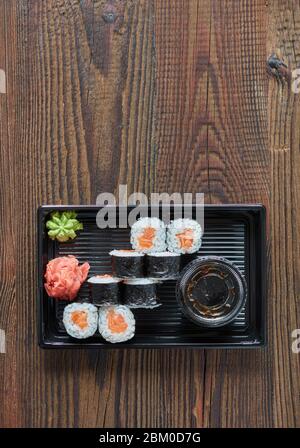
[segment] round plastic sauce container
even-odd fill
[[[186,317],[202,327],[218,327],[227,325],[235,319],[242,309],[245,304],[247,293],[247,285],[244,277],[238,268],[228,260],[220,257],[200,257],[189,263],[181,273],[180,278],[177,283],[176,292],[177,299]]]

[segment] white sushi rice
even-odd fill
[[[130,285],[147,285],[152,284],[159,283],[161,282],[157,279],[153,279],[148,277],[146,278],[142,278],[128,279],[124,280],[124,283]]]
[[[197,221],[191,219],[186,218],[182,219],[177,219],[173,221],[168,225],[167,232],[167,245],[169,251],[181,254],[190,254],[196,252],[201,246],[202,240],[201,240],[203,233],[202,229],[200,225]],[[190,248],[186,249],[186,248],[181,247],[180,240],[177,235],[187,230],[192,230],[193,234],[193,242]]]
[[[156,252],[150,253],[146,256],[159,257],[180,257],[180,253],[171,252],[167,251],[163,251],[165,252]]]
[[[99,317],[98,326],[99,332],[103,338],[109,342],[113,343],[117,343],[122,342],[129,340],[134,337],[135,331],[135,319],[133,314],[131,310],[127,306],[123,305],[114,306],[102,307],[99,311]],[[127,325],[126,330],[120,333],[110,331],[107,320],[108,318],[108,312],[113,311],[117,314],[121,314],[125,321]]]
[[[136,251],[132,251],[128,250],[129,251],[123,250],[114,250],[110,252],[109,255],[117,257],[139,257],[144,256],[144,253]]]
[[[88,303],[73,303],[66,306],[64,310],[63,317],[63,322],[66,330],[69,335],[75,338],[80,339],[84,339],[93,336],[97,330],[98,322],[98,312],[97,308],[93,305]],[[77,311],[82,311],[86,312],[87,316],[87,328],[82,329],[80,326],[73,322],[72,318],[72,314]]]
[[[88,283],[93,284],[103,284],[118,283],[122,280],[118,278],[113,276],[96,276],[98,275],[91,277],[87,280]]]
[[[155,217],[151,218],[145,217],[141,218],[134,223],[131,228],[131,244],[134,249],[144,253],[161,252],[166,250],[166,228],[164,223],[159,219]],[[153,238],[152,243],[153,243],[151,248],[144,248],[139,245],[139,238],[142,237],[145,229],[149,227],[155,229],[155,234]]]

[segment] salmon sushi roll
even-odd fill
[[[144,276],[144,254],[140,252],[133,250],[128,249],[126,250],[114,250],[110,252],[112,263],[112,268],[114,276],[121,278],[136,278]]]
[[[147,254],[146,258],[147,274],[148,277],[153,278],[164,280],[169,280],[177,278],[179,274],[181,265],[181,256],[179,253],[169,252],[155,252]]]
[[[173,221],[168,225],[167,234],[167,243],[169,251],[181,254],[191,254],[197,252],[201,246],[202,240],[201,240],[203,232],[200,225],[197,221],[187,218],[182,219],[177,219]]]
[[[94,305],[87,303],[73,303],[64,307],[63,318],[63,323],[65,327],[67,333],[72,337],[78,339],[85,339],[92,336],[96,333],[98,324],[98,313],[97,309]]]
[[[104,307],[100,308],[99,313],[99,317],[98,326],[99,332],[103,338],[107,341],[111,343],[118,343],[123,342],[129,340],[133,338],[135,333],[135,319],[133,314],[129,308],[123,305],[118,306]]]
[[[91,277],[87,281],[89,285],[91,301],[94,305],[99,306],[115,305],[119,304],[120,300],[120,286],[121,279],[111,276],[113,275],[105,274],[103,275],[98,275]]]
[[[138,279],[131,279],[125,280],[124,285],[124,302],[128,307],[133,308],[140,308],[151,309],[156,308],[161,305],[158,298],[157,291],[157,286],[158,280],[149,278],[142,278]]]
[[[153,217],[155,218],[144,217],[146,218],[141,218],[132,225],[131,230],[131,244],[134,249],[142,253],[161,252],[166,250],[166,228],[164,223],[160,219]]]

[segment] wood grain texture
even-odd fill
[[[0,327],[7,331],[7,353],[0,356],[0,426],[93,427],[177,427],[300,426],[297,392],[300,386],[299,357],[291,352],[291,331],[299,325],[299,245],[295,244],[299,237],[299,97],[291,93],[291,88],[266,74],[266,59],[271,52],[279,52],[292,70],[299,64],[299,37],[300,11],[297,1],[230,0],[52,0],[0,0],[0,58],[0,68],[6,69],[7,93],[0,96],[0,215],[2,235],[0,243]],[[262,202],[268,207],[270,223],[270,249],[269,328],[269,347],[261,351],[130,350],[50,352],[37,349],[36,326],[36,207],[43,203],[95,204],[97,194],[104,191],[115,192],[121,182],[128,185],[128,192],[205,192],[207,202]]]
[[[15,86],[16,34],[15,7],[7,8],[7,3],[1,3],[1,9],[3,13],[0,17],[0,67],[6,74],[6,93],[0,95],[0,223],[1,233],[7,235],[0,239],[0,250],[1,254],[0,261],[0,328],[5,331],[6,343],[6,352],[11,355],[0,354],[0,422],[5,422],[9,427],[18,423],[20,413],[17,405],[18,395],[17,375],[16,368],[17,363],[16,346],[17,325],[16,312],[16,275],[17,271],[16,252],[16,224],[13,205],[16,199],[15,182],[16,170],[14,146],[16,142],[15,138],[16,122],[16,111],[18,98],[10,94]]]
[[[179,191],[205,191],[207,201],[216,203],[255,202],[269,203],[269,159],[267,141],[267,80],[265,72],[266,48],[266,11],[264,2],[234,2],[227,2],[227,9],[219,2],[175,2],[177,9],[166,2],[160,2],[156,35],[156,44],[160,51],[157,56],[158,76],[157,97],[161,99],[157,106],[157,113],[159,118],[158,141],[162,144],[158,149],[158,171],[164,173],[158,188]],[[197,397],[195,408],[203,409],[202,420],[196,420],[196,425],[213,426],[267,426],[272,420],[272,385],[271,381],[272,363],[271,353],[264,351],[248,352],[226,351],[206,351],[203,375],[204,396]],[[169,37],[169,29],[178,22],[183,24],[175,34]]]
[[[298,239],[300,234],[300,217],[299,213],[300,191],[299,173],[300,163],[300,132],[299,128],[300,106],[300,98],[299,93],[294,93],[292,87],[292,77],[288,76],[288,81],[279,82],[274,79],[269,85],[269,145],[271,157],[271,241],[272,245],[271,300],[271,311],[272,315],[271,328],[272,333],[270,348],[273,352],[274,366],[274,390],[273,403],[275,424],[279,426],[299,426],[300,411],[299,404],[300,379],[298,374],[300,370],[299,357],[291,352],[292,330],[300,327],[300,264]],[[282,1],[276,3],[276,7],[270,12],[268,49],[270,53],[274,52],[287,64],[289,74],[300,65],[300,6],[298,2]]]

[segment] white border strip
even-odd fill
[[[5,71],[2,69],[0,69],[0,94],[5,94],[6,92],[6,78]]]
[[[1,353],[5,354],[6,352],[6,344],[5,331],[0,329],[0,353]]]

